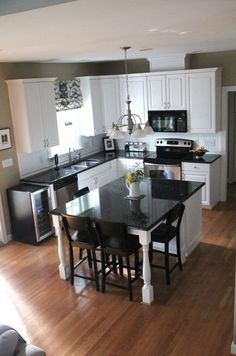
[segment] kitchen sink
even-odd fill
[[[98,160],[83,160],[85,161],[81,161],[75,164],[72,164],[71,167],[72,169],[77,170],[77,169],[80,170],[82,169],[91,167],[100,163],[100,161]]]

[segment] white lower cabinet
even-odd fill
[[[117,159],[110,161],[85,171],[78,174],[78,189],[81,189],[85,187],[88,187],[90,191],[100,187],[114,180],[118,177],[117,163]]]
[[[202,205],[207,208],[213,208],[217,204],[220,199],[220,158],[214,162],[210,164],[202,163],[194,163],[182,162],[182,179],[188,181],[194,181],[206,183],[205,184],[202,189]]]

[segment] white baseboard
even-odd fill
[[[231,354],[236,355],[236,344],[233,342],[232,341],[231,348]]]

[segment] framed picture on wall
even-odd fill
[[[104,150],[107,151],[114,151],[115,149],[115,145],[114,140],[107,137],[106,137],[102,140],[104,140]]]
[[[8,128],[4,129],[0,129],[0,150],[8,149],[12,147],[11,144],[10,129]]]

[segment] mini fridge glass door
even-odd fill
[[[37,192],[31,194],[31,198],[33,214],[36,236],[37,241],[40,241],[52,234],[52,227],[51,218],[49,214],[49,207],[48,188],[46,187],[40,190],[36,191]]]

